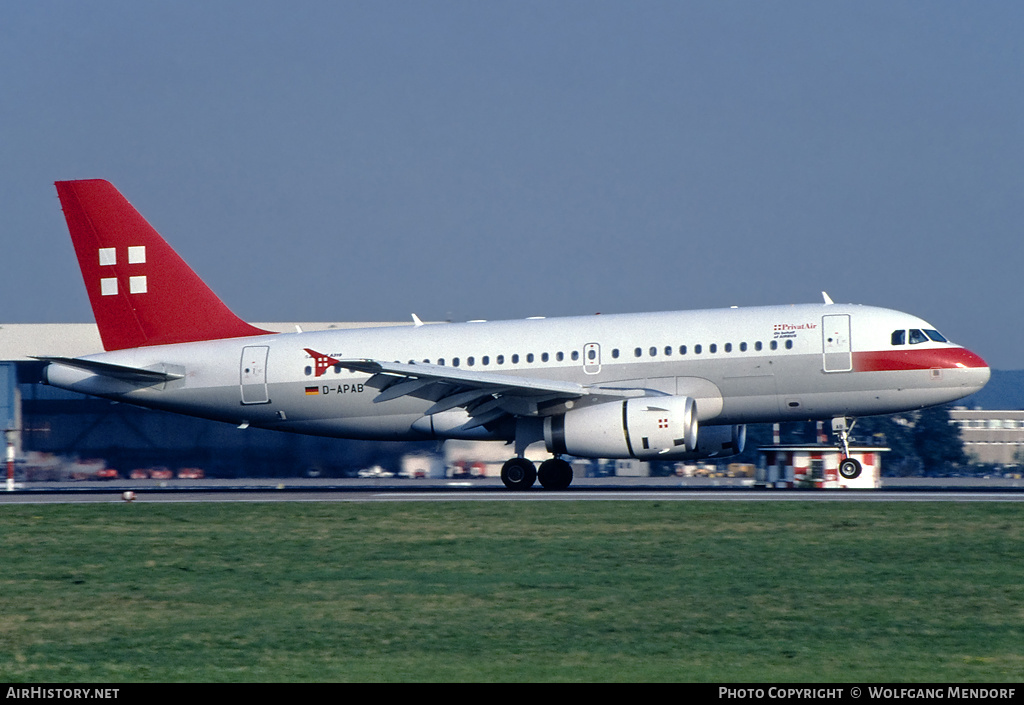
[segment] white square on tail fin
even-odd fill
[[[104,278],[100,280],[101,288],[101,295],[108,296],[117,295],[118,291],[117,278]]]
[[[116,248],[99,248],[99,262],[100,266],[108,266],[116,264]]]
[[[128,249],[128,264],[140,264],[146,262],[146,246],[130,246]]]
[[[147,293],[147,278],[144,274],[143,276],[133,276],[129,278],[130,289],[130,293],[134,294]]]

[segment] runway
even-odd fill
[[[291,502],[544,502],[560,501],[759,502],[1024,502],[1024,481],[973,483],[968,487],[966,478],[942,481],[931,479],[900,480],[897,485],[874,490],[788,490],[753,488],[740,482],[683,484],[676,478],[587,478],[565,491],[546,491],[538,486],[526,492],[510,492],[497,479],[412,481],[402,480],[207,480],[200,482],[124,482],[38,483],[0,494],[0,504],[125,503],[124,492],[134,492],[133,503],[185,503],[208,502],[228,503]]]

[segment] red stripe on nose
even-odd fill
[[[911,349],[857,352],[853,353],[853,368],[858,372],[933,369],[984,368],[988,366],[980,356],[964,348],[934,348],[930,349]]]

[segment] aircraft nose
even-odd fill
[[[971,390],[971,393],[977,392],[985,386],[991,377],[991,369],[983,359],[978,355],[968,350],[964,349],[964,354],[958,366],[962,368],[965,387]]]

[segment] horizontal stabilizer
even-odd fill
[[[128,382],[152,384],[182,379],[185,375],[173,373],[126,366],[84,359],[60,357],[40,357],[32,356],[36,359],[49,363],[61,365]]]

